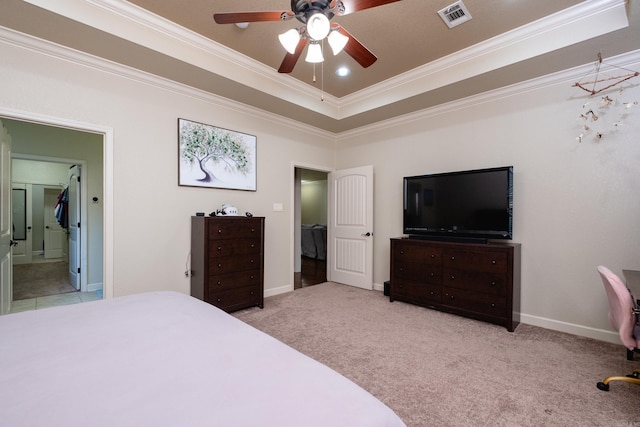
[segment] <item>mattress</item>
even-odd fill
[[[213,306],[183,294],[172,292],[154,292],[86,303],[0,316],[0,415],[2,425],[13,426],[331,426],[401,426],[405,425],[393,411],[369,393],[340,374]]]

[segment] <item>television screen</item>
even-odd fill
[[[458,237],[506,239],[512,239],[513,166],[495,168],[454,172],[408,177],[404,177],[404,199],[403,232],[410,235],[444,237]]]

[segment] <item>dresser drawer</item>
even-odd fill
[[[443,252],[443,267],[448,268],[463,269],[467,270],[489,272],[498,272],[502,273],[506,270],[508,262],[506,253],[495,251],[484,251],[462,250],[458,249],[454,250],[448,249]]]
[[[255,238],[225,239],[217,239],[209,241],[209,249],[208,253],[209,257],[221,257],[234,255],[259,254],[262,250],[260,237]]]
[[[505,274],[497,274],[457,269],[445,268],[443,271],[443,285],[452,288],[463,289],[500,296],[505,296],[507,292],[507,286]]]
[[[210,224],[208,228],[208,240],[216,239],[236,239],[250,237],[255,237],[260,239],[262,233],[260,220],[256,218],[221,218]]]
[[[239,272],[235,272],[213,275],[208,278],[208,285],[207,290],[210,295],[211,293],[236,287],[251,286],[259,287],[261,282],[261,270],[257,269],[255,270],[250,270]]]
[[[396,244],[394,248],[393,259],[403,262],[412,262],[426,264],[440,264],[442,260],[442,251],[440,248],[430,247],[424,247],[406,243]]]
[[[233,272],[252,270],[261,268],[262,255],[259,253],[257,254],[250,254],[239,257],[235,256],[227,257],[210,258],[208,264],[208,275],[211,276]]]
[[[439,304],[441,301],[441,286],[399,279],[393,279],[391,286],[391,298],[421,304]]]
[[[214,292],[210,294],[206,301],[226,311],[233,311],[242,308],[260,305],[262,304],[262,298],[259,287],[253,286],[245,286]]]
[[[466,290],[445,287],[441,304],[474,313],[496,317],[506,317],[506,302],[504,297],[483,294]]]
[[[394,262],[393,277],[398,278],[419,281],[436,284],[441,282],[442,272],[441,265],[431,264],[424,264],[401,262]]]

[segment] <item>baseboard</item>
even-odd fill
[[[521,323],[557,331],[599,340],[616,344],[621,344],[619,336],[617,332],[593,328],[581,325],[574,324],[536,316],[521,314]]]
[[[103,289],[103,285],[102,282],[98,282],[100,283],[93,283],[87,284],[86,291],[84,292],[95,292],[95,291]]]
[[[264,294],[264,298],[269,297],[289,292],[291,292],[294,290],[294,286],[292,284],[288,284],[288,285],[281,286],[276,288],[266,289],[265,288]]]

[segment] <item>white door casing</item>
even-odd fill
[[[11,136],[0,120],[0,165],[1,169],[0,178],[0,315],[8,314],[11,308],[12,290],[12,256],[11,252],[12,238],[11,205]]]
[[[328,240],[329,244],[328,257],[328,280],[370,290],[373,290],[373,166],[368,166],[361,167],[331,172],[328,177],[329,209],[329,215]]]
[[[81,229],[80,223],[81,219],[80,210],[80,192],[79,185],[81,178],[81,165],[73,165],[69,171],[68,213],[69,215],[68,220],[69,224],[68,229],[69,249],[68,253],[69,279],[70,284],[80,291],[81,283],[79,271],[81,263],[80,231]]]

